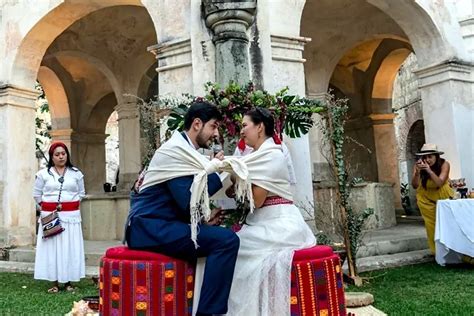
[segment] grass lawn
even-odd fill
[[[474,315],[474,268],[470,267],[442,267],[434,263],[427,263],[418,265],[365,273],[361,275],[367,277],[369,282],[360,288],[349,287],[348,291],[362,291],[372,293],[375,298],[374,306],[390,315]],[[76,285],[78,289],[73,293],[62,291],[57,294],[48,294],[49,282],[33,280],[32,274],[0,273],[0,315],[63,315],[71,310],[73,301],[79,301],[83,296],[98,295],[98,291],[95,287],[91,279],[85,279]]]
[[[61,291],[56,294],[45,293],[50,286],[50,282],[34,280],[32,275],[28,274],[10,273],[0,273],[0,315],[63,315],[67,313],[72,309],[73,301],[78,301],[85,296],[98,295],[98,289],[94,286],[93,281],[89,278],[74,284],[76,291],[72,292]]]
[[[360,274],[368,279],[368,283],[359,288],[351,286],[347,291],[361,291],[373,294],[375,301],[373,305],[389,315],[459,315],[474,316],[474,266],[442,267],[434,263],[421,264]]]

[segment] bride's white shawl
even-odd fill
[[[165,182],[175,178],[186,176],[195,175],[191,188],[190,212],[191,222],[191,238],[197,247],[198,224],[202,219],[209,220],[211,212],[209,205],[209,201],[207,175],[211,174],[218,171],[226,171],[235,174],[237,179],[236,186],[236,194],[239,199],[246,199],[250,201],[253,209],[253,200],[250,182],[248,182],[248,170],[244,163],[238,159],[230,157],[222,161],[215,159],[211,161],[197,151],[193,149],[184,137],[179,132],[175,132],[169,140],[156,151],[145,174],[144,180],[142,185],[140,191],[157,184]]]
[[[290,191],[288,172],[280,145],[276,145],[271,138],[267,139],[258,150],[246,156],[240,158],[228,157],[222,161],[216,159],[210,160],[192,148],[188,142],[179,132],[175,132],[169,141],[162,145],[155,153],[146,172],[140,191],[154,185],[180,177],[194,175],[191,191],[190,209],[191,227],[191,238],[197,247],[198,224],[202,219],[209,220],[211,212],[209,205],[207,175],[217,172],[229,172],[236,176],[235,190],[237,199],[249,201],[250,213],[254,208],[254,203],[252,195],[251,184],[254,184],[274,194],[290,200],[294,200]]]
[[[282,149],[281,145],[275,144],[272,138],[268,138],[257,150],[248,155],[241,157],[240,160],[244,162],[248,170],[250,183],[260,187],[276,195],[284,198],[293,201],[293,197],[290,188],[289,177],[287,165]]]

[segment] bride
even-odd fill
[[[257,107],[244,115],[241,134],[246,144],[255,149],[252,153],[241,158],[247,165],[251,182],[255,208],[254,212],[248,215],[245,224],[238,233],[240,244],[229,300],[229,307],[227,315],[283,316],[290,315],[290,297],[291,267],[294,251],[300,249],[311,247],[316,244],[316,240],[311,230],[304,220],[299,210],[293,203],[293,197],[290,191],[289,178],[287,164],[280,145],[274,142],[274,118],[268,110]]]

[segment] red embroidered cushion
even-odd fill
[[[318,245],[313,247],[299,250],[295,251],[293,259],[293,262],[303,261],[310,260],[325,258],[329,257],[333,255],[333,251],[331,247],[322,245]]]
[[[149,251],[133,250],[125,246],[119,246],[107,249],[105,257],[111,259],[133,260],[150,261],[163,261],[178,260],[164,255]]]

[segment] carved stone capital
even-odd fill
[[[215,43],[228,40],[239,40],[248,43],[249,41],[246,31],[252,23],[253,23],[256,11],[256,0],[252,0],[240,2],[236,2],[229,0],[204,0],[203,5],[206,24],[214,33],[213,40]]]
[[[0,85],[0,106],[11,106],[21,108],[25,108],[35,110],[35,101],[41,93],[36,90],[27,89],[12,85],[8,84]]]
[[[73,129],[54,129],[49,132],[49,133],[54,140],[70,140],[73,132]]]
[[[122,120],[123,119],[135,119],[139,117],[139,113],[137,104],[135,102],[132,102],[128,103],[119,104],[113,108],[117,111],[118,117],[118,121]]]

